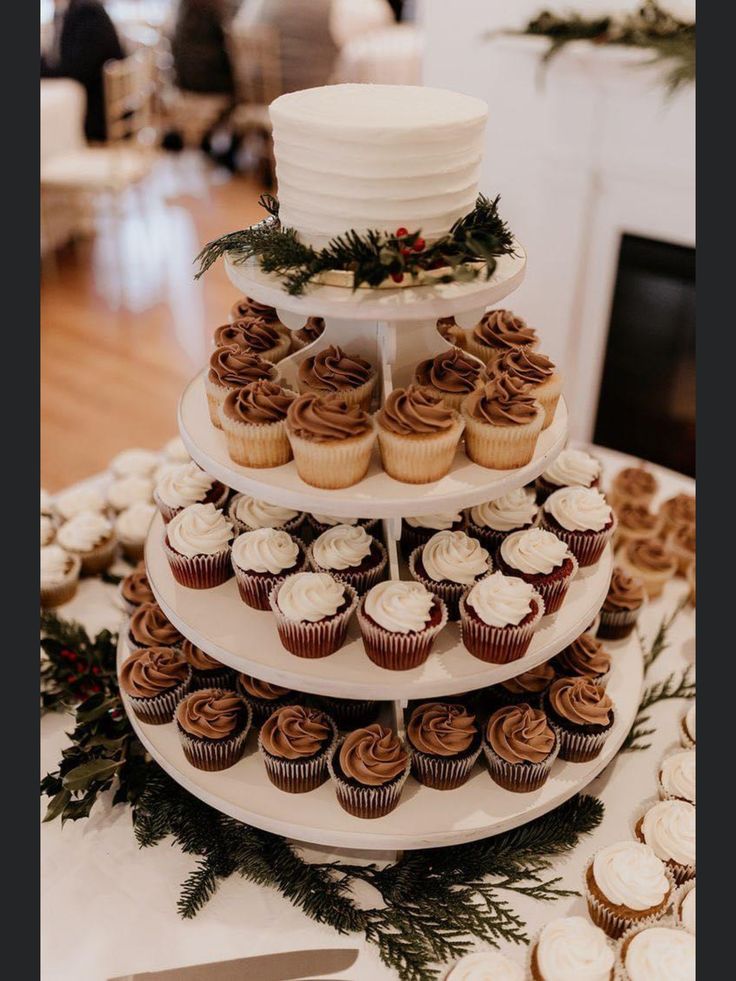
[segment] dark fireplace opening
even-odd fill
[[[595,442],[651,461],[692,476],[695,472],[695,249],[630,235],[624,235],[621,241],[616,282],[594,434]]]

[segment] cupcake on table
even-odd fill
[[[351,586],[338,580],[328,573],[302,572],[290,575],[279,585],[272,590],[269,599],[271,609],[275,616],[280,640],[286,650],[299,657],[311,658],[328,656],[338,650],[344,642],[350,618],[357,605],[358,595]]]
[[[53,501],[53,513],[58,523],[62,523],[72,519],[82,512],[93,512],[103,514],[107,511],[106,500],[101,490],[95,484],[85,484],[71,488],[59,494]]]
[[[544,710],[560,738],[560,759],[574,763],[588,762],[598,757],[609,735],[614,722],[615,714],[614,704],[602,687],[589,677],[580,676],[560,678],[553,682],[545,694],[543,701]]]
[[[478,358],[485,364],[495,361],[510,350],[515,348],[536,349],[540,343],[535,330],[520,317],[506,309],[496,309],[487,312],[471,330],[465,332],[465,348],[474,356]]]
[[[659,514],[661,521],[661,537],[666,540],[671,532],[683,525],[694,526],[696,522],[696,500],[694,495],[683,493],[678,494],[664,501],[660,507]]]
[[[648,805],[636,822],[634,830],[637,839],[649,845],[658,857],[665,862],[676,884],[681,885],[695,877],[696,847],[695,843],[696,825],[695,805],[682,800],[664,800]]]
[[[182,464],[164,474],[155,486],[154,501],[166,524],[186,507],[195,504],[212,504],[218,508],[223,507],[230,492],[227,487],[208,474],[193,462]]]
[[[359,525],[346,525],[340,524],[329,528],[313,541],[307,551],[309,564],[315,572],[326,572],[351,586],[360,596],[384,577],[388,561],[387,553],[383,544]]]
[[[636,626],[646,595],[643,581],[639,578],[628,574],[618,565],[614,567],[608,591],[600,612],[600,620],[597,632],[598,637],[605,640],[618,640],[628,637]]]
[[[48,609],[56,607],[71,600],[77,592],[78,583],[81,570],[81,560],[79,556],[64,550],[59,544],[49,544],[40,548],[40,601],[41,607]]]
[[[131,475],[115,479],[107,488],[107,504],[114,512],[119,513],[138,503],[152,503],[154,482],[151,476],[131,474]]]
[[[231,559],[240,597],[251,609],[270,610],[269,598],[271,591],[293,573],[303,571],[307,564],[307,557],[303,544],[283,530],[269,527],[264,527],[240,534],[232,544]]]
[[[97,575],[108,569],[114,561],[117,542],[113,525],[104,514],[96,511],[81,511],[65,522],[59,529],[56,536],[56,543],[70,555],[78,558],[81,564],[81,574],[86,575]]]
[[[492,565],[488,551],[481,546],[479,542],[460,531],[442,531],[437,533],[422,547],[417,547],[411,554],[409,560],[409,570],[412,577],[442,599],[446,606],[449,619],[457,621],[460,617],[459,604],[462,594],[478,580],[490,574]]]
[[[377,584],[370,589],[358,607],[358,621],[366,654],[377,666],[392,670],[404,670],[419,666],[426,661],[436,638],[447,622],[447,609],[444,601],[419,582],[389,580]]]
[[[603,931],[582,916],[568,916],[550,920],[542,929],[530,948],[530,971],[533,981],[575,981],[580,978],[589,981],[613,981],[615,974],[615,954],[614,947]]]
[[[622,981],[696,981],[695,935],[682,927],[657,924],[630,928],[622,938],[619,947],[619,968]]]
[[[131,614],[144,603],[155,603],[155,597],[151,589],[144,563],[140,561],[135,569],[121,580],[119,587],[119,591],[121,602],[127,613]]]
[[[562,450],[550,465],[535,482],[536,495],[538,503],[543,504],[551,494],[563,487],[579,486],[589,488],[599,486],[601,473],[601,464],[595,457],[583,450],[567,448]]]
[[[264,360],[276,364],[291,352],[291,332],[278,322],[274,323],[261,316],[246,316],[231,323],[223,325],[215,330],[214,341],[217,346],[233,346],[251,354],[255,354]]]
[[[376,434],[372,417],[358,405],[350,403],[340,394],[321,396],[311,392],[300,396],[288,408],[286,427],[297,471],[302,480],[309,485],[327,489],[337,489],[351,486],[361,480],[368,470]]]
[[[518,488],[502,496],[471,508],[467,510],[468,533],[472,536],[478,538],[491,553],[495,553],[505,538],[513,532],[530,529],[538,522],[539,511],[534,493],[526,488]]]
[[[119,453],[110,461],[109,468],[116,477],[121,478],[132,476],[150,477],[160,462],[159,454],[151,450],[139,448],[130,448]]]
[[[231,562],[231,543],[234,535],[232,523],[212,503],[189,505],[173,517],[166,527],[163,540],[163,547],[173,575],[179,584],[194,589],[212,588],[226,582],[233,574]]]
[[[507,576],[500,572],[494,572],[474,583],[459,600],[459,611],[462,643],[471,654],[489,663],[504,664],[521,658],[526,652],[545,612],[544,603],[540,594],[522,578]]]
[[[621,546],[633,541],[651,540],[658,537],[660,530],[661,518],[641,505],[624,504],[616,509],[616,516],[618,520],[618,525],[615,537],[616,546]]]
[[[617,473],[612,483],[609,496],[612,505],[617,509],[626,505],[643,507],[648,510],[659,488],[658,480],[650,470],[639,467],[625,467]]]
[[[656,539],[640,541],[631,541],[616,552],[616,560],[621,570],[626,574],[637,579],[642,583],[649,599],[653,599],[661,595],[665,584],[674,577],[677,571],[677,560],[671,552]]]
[[[462,399],[487,379],[483,367],[475,358],[469,356],[459,348],[455,347],[417,364],[414,379],[416,385],[429,389],[435,397],[442,399],[449,408],[459,411]]]
[[[406,559],[416,547],[425,545],[433,535],[440,531],[466,531],[466,516],[461,512],[433,513],[419,516],[407,517],[402,518],[400,547]]]
[[[596,563],[616,530],[616,518],[604,495],[596,489],[576,486],[562,488],[549,496],[542,507],[542,527],[554,534],[565,543],[576,558],[580,567],[587,567]]]
[[[141,501],[132,505],[119,513],[115,521],[115,533],[125,558],[131,562],[137,562],[142,559],[146,540],[151,523],[157,512],[156,506],[151,503]]]
[[[440,790],[452,790],[466,783],[481,751],[481,734],[474,715],[470,714],[462,704],[454,703],[431,702],[420,705],[413,710],[406,729],[407,740],[411,749],[411,761],[412,773],[418,781],[426,786]]]
[[[300,393],[313,393],[321,396],[337,394],[341,395],[349,405],[358,405],[365,410],[369,409],[379,373],[370,362],[358,355],[350,355],[338,346],[332,345],[301,362],[298,369],[298,384]]]
[[[487,723],[483,747],[491,779],[501,787],[514,793],[524,793],[536,791],[546,782],[553,764],[559,753],[560,741],[558,734],[550,724],[544,711],[524,702],[501,707],[493,712]]]
[[[517,385],[528,385],[534,398],[538,400],[544,409],[545,417],[542,429],[546,429],[552,424],[562,390],[562,379],[553,362],[543,354],[534,351],[527,346],[510,348],[494,361],[488,363],[488,377],[493,380],[503,375],[509,376]]]
[[[681,887],[675,900],[674,913],[676,923],[695,936],[696,930],[696,911],[695,878]]]
[[[545,416],[543,407],[533,395],[530,386],[520,384],[506,375],[500,375],[466,397],[462,404],[462,416],[465,423],[465,450],[469,459],[483,467],[502,470],[516,469],[529,463],[533,457],[538,438],[544,423]]]
[[[292,345],[292,351],[297,352],[317,341],[323,333],[325,328],[324,319],[320,317],[310,316],[304,326],[298,330],[293,332],[291,337]]]
[[[389,395],[376,417],[379,448],[384,469],[389,476],[406,483],[423,484],[439,480],[450,471],[464,427],[460,414],[429,388],[413,385],[405,389],[396,388]]]
[[[686,577],[688,569],[696,559],[696,534],[695,525],[687,525],[683,524],[673,529],[669,534],[666,541],[666,546],[677,561],[677,575]]]
[[[323,712],[316,708],[295,704],[276,709],[264,722],[259,732],[258,745],[269,780],[281,790],[290,793],[306,793],[324,784],[328,778],[327,759],[337,740],[337,729],[335,723]]]
[[[273,381],[263,379],[230,391],[218,410],[220,426],[226,437],[228,455],[236,464],[257,468],[270,468],[280,466],[288,462],[292,457],[291,448],[286,433],[285,420],[289,406],[297,398],[296,394]]]
[[[679,800],[688,802],[694,805],[696,801],[696,754],[694,749],[688,749],[671,754],[664,759],[658,771],[658,788],[660,798],[664,800]]]
[[[400,738],[390,729],[376,723],[349,733],[341,740],[328,758],[329,773],[335,788],[338,803],[346,811],[356,817],[371,819],[382,817],[394,810],[397,806],[410,769],[410,756]]]
[[[696,707],[694,703],[682,718],[680,722],[680,742],[683,747],[687,749],[691,749],[695,748],[696,742]]]
[[[227,514],[238,534],[264,528],[270,528],[282,530],[293,536],[299,536],[305,516],[303,512],[254,498],[248,495],[238,493],[233,496],[227,508]]]
[[[578,562],[564,541],[551,532],[540,528],[532,528],[524,531],[514,532],[504,539],[497,554],[497,565],[505,575],[522,579],[540,594],[544,603],[545,616],[557,612],[563,603],[571,582],[578,570]]]
[[[497,951],[487,950],[469,954],[461,958],[453,967],[445,977],[445,981],[525,981],[526,976],[523,968],[515,961]]]
[[[253,382],[263,380],[273,382],[279,382],[279,374],[273,363],[257,354],[236,344],[217,346],[209,358],[209,368],[205,380],[205,385],[210,419],[214,427],[218,429],[222,428],[220,412],[228,394]]]

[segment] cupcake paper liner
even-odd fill
[[[373,700],[366,700],[344,699],[325,696],[320,696],[315,699],[318,706],[324,709],[336,723],[339,729],[350,730],[367,725],[377,718],[380,702]]]
[[[218,410],[219,414],[220,426],[225,435],[228,454],[232,461],[240,465],[255,468],[272,468],[288,463],[292,458],[291,446],[286,433],[285,419],[268,424],[247,424],[226,416],[221,405]]]
[[[189,588],[198,589],[212,588],[226,582],[233,574],[230,558],[231,552],[230,546],[225,550],[212,555],[197,555],[190,557],[182,555],[170,547],[166,535],[163,535],[163,547],[173,575],[178,583]]]
[[[448,617],[447,608],[442,599],[438,598],[442,610],[439,624],[426,626],[422,631],[403,634],[387,630],[367,617],[364,610],[365,599],[360,602],[357,616],[365,651],[370,660],[380,667],[390,670],[407,670],[423,664],[427,659],[436,637],[446,625]]]
[[[294,566],[278,574],[254,574],[239,568],[233,559],[231,559],[240,598],[245,604],[254,609],[265,611],[270,610],[269,596],[273,589],[282,583],[287,576],[303,571],[308,563],[304,547],[297,539],[299,554],[297,561]]]
[[[388,563],[388,556],[385,547],[377,538],[373,540],[380,553],[380,559],[377,564],[364,570],[354,570],[349,568],[344,570],[338,570],[321,567],[315,560],[313,554],[313,544],[309,545],[307,549],[307,560],[312,570],[319,573],[326,572],[338,580],[351,586],[361,596],[379,582],[385,578],[385,573]]]
[[[177,723],[176,727],[185,757],[191,765],[198,769],[211,772],[227,769],[239,761],[244,752],[245,746],[252,722],[252,715],[250,707],[246,704],[246,720],[242,731],[220,740],[196,738],[190,735]]]
[[[691,801],[686,798],[678,796],[666,790],[662,783],[661,778],[662,766],[668,757],[675,754],[675,752],[679,752],[682,750],[672,748],[672,751],[662,758],[657,769],[657,791],[660,800],[684,800],[695,805],[695,801]]]
[[[400,544],[402,553],[407,560],[413,550],[419,546],[423,547],[432,536],[438,532],[434,529],[410,526],[404,519],[402,522]],[[468,524],[466,517],[462,514],[460,523],[453,524],[451,530],[458,530],[465,531]]]
[[[418,781],[425,786],[439,790],[451,790],[459,787],[466,783],[481,752],[481,741],[478,739],[478,746],[470,753],[460,757],[445,757],[426,754],[411,747],[411,772]]]
[[[174,688],[162,692],[158,695],[151,698],[144,698],[125,693],[137,718],[144,723],[155,725],[166,724],[172,722],[178,704],[185,695],[191,690],[192,676],[192,670],[190,666],[187,678]]]
[[[496,530],[486,526],[480,526],[473,522],[471,518],[468,518],[467,529],[467,534],[479,540],[484,547],[493,555],[498,550],[505,539],[510,535],[518,531],[527,530],[535,526],[536,522],[505,531]]]
[[[465,422],[465,446],[466,454],[473,462],[490,469],[506,470],[519,468],[529,463],[533,457],[538,437],[541,432],[545,417],[543,409],[539,406],[536,417],[532,422],[521,425],[509,426],[495,426],[481,422],[475,419],[464,410],[462,414]]]
[[[672,859],[662,859],[666,865],[676,886],[681,886],[695,878],[695,865],[684,865]],[[639,826],[648,811],[661,800],[657,797],[651,797],[641,803],[636,809],[631,825],[632,836],[646,844],[643,833]]]
[[[625,967],[624,959],[626,950],[629,944],[637,934],[655,925],[668,927],[668,928],[683,932],[690,932],[683,926],[675,919],[670,920],[669,916],[664,923],[661,917],[652,923],[639,924],[635,924],[627,928],[615,944],[616,956],[616,975],[617,981],[630,981],[630,976]]]
[[[673,904],[673,915],[676,924],[687,930],[683,922],[681,913],[682,905],[686,897],[695,887],[695,877],[678,887],[675,893]]]
[[[585,763],[597,758],[601,751],[613,727],[613,721],[607,729],[599,733],[572,732],[556,724],[553,719],[549,719],[550,725],[557,731],[560,743],[559,758],[567,762],[576,763]]]
[[[612,525],[596,533],[591,532],[569,531],[558,524],[549,520],[546,513],[542,510],[541,527],[554,534],[565,543],[577,560],[580,567],[588,567],[595,564],[600,558],[608,542],[615,532],[617,525],[617,519],[613,516]]]
[[[608,640],[624,639],[632,633],[638,621],[642,608],[641,606],[634,610],[624,610],[608,611],[601,608],[600,615],[600,621],[596,635],[599,639]]]
[[[288,431],[297,471],[302,480],[309,485],[326,489],[338,489],[352,486],[364,477],[369,467],[373,446],[376,438],[375,427],[365,434],[357,437],[323,443],[304,439]]]
[[[68,553],[72,566],[61,583],[50,585],[40,585],[40,605],[44,608],[53,608],[61,605],[71,600],[77,592],[81,566],[81,561],[78,556]]]
[[[444,602],[447,609],[447,613],[449,621],[456,621],[460,619],[459,605],[461,597],[477,582],[491,574],[493,567],[490,563],[489,568],[485,574],[477,578],[474,583],[468,584],[445,581],[438,582],[418,572],[416,567],[421,558],[422,546],[415,549],[409,556],[409,569],[411,577],[422,584]]]
[[[278,789],[288,793],[298,794],[312,791],[327,781],[329,777],[327,761],[337,741],[337,729],[333,720],[326,717],[332,728],[332,739],[317,755],[305,760],[284,760],[269,754],[263,747],[261,734],[259,733],[258,746],[268,778]]]
[[[427,435],[398,435],[378,425],[378,443],[384,470],[389,476],[404,483],[423,484],[437,481],[446,475],[451,468],[464,426],[462,419],[458,416],[450,431]]]
[[[163,502],[154,489],[153,499],[166,525],[179,513],[184,507],[172,507]],[[223,485],[222,490],[217,499],[212,502],[217,509],[223,508],[227,500],[229,493],[229,488]]]
[[[558,735],[555,731],[555,742],[553,748],[548,757],[537,763],[522,763],[512,764],[505,760],[495,752],[488,742],[484,731],[483,750],[490,775],[494,782],[506,790],[516,793],[526,793],[538,790],[546,781],[559,752],[560,742]]]
[[[541,405],[545,413],[542,430],[546,430],[553,422],[559,400],[562,393],[562,379],[560,375],[555,374],[541,385],[533,388],[532,393],[533,395]]]
[[[569,575],[535,583],[533,588],[541,595],[544,605],[546,616],[556,613],[562,605],[572,581],[578,573],[579,567],[576,558],[571,555],[572,569]],[[501,571],[508,575],[524,578],[522,573],[497,561],[497,566],[501,564]]]
[[[269,716],[275,711],[286,706],[298,704],[303,701],[303,697],[297,692],[291,692],[273,700],[259,699],[246,692],[238,678],[236,682],[236,690],[250,707],[252,712],[252,723],[254,727],[260,728]]]
[[[529,622],[516,625],[509,625],[502,627],[491,626],[478,619],[469,612],[466,603],[467,593],[462,595],[459,602],[459,614],[461,626],[461,640],[466,649],[474,656],[483,661],[496,664],[505,664],[523,657],[531,642],[533,635],[545,613],[545,606],[541,595],[535,590],[532,598],[537,602],[537,612]]]
[[[77,556],[81,563],[81,575],[86,576],[98,575],[108,569],[115,559],[116,543],[115,536],[111,534],[109,539],[98,544],[92,549],[86,552],[69,552],[69,554]]]
[[[223,666],[221,670],[206,672],[192,669],[191,691],[200,690],[211,688],[218,688],[229,690],[233,689],[235,672],[228,668]]]
[[[145,539],[141,540],[135,540],[119,537],[119,542],[124,558],[133,564],[137,564],[143,557],[144,553]]]
[[[279,609],[276,599],[278,588],[274,588],[269,597],[269,603],[276,620],[279,637],[284,648],[296,656],[306,658],[317,658],[329,656],[341,647],[345,639],[349,622],[358,602],[357,592],[348,584],[344,584],[348,606],[330,618],[316,622],[288,620]]]
[[[583,873],[582,893],[585,899],[591,920],[605,932],[609,938],[616,940],[620,939],[626,931],[633,927],[639,928],[655,924],[666,915],[672,903],[675,891],[674,883],[670,872],[665,864],[664,869],[669,886],[669,892],[663,901],[660,908],[650,913],[626,912],[622,907],[616,907],[605,902],[591,892],[588,882],[588,870],[592,868],[596,852],[584,868]]]
[[[340,740],[327,757],[329,775],[334,785],[338,802],[343,809],[352,815],[360,818],[371,819],[382,817],[394,810],[399,802],[402,791],[410,771],[411,761],[408,757],[404,773],[390,783],[379,786],[362,786],[347,782],[335,771],[334,760],[339,754],[343,740]]]

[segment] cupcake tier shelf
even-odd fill
[[[616,707],[615,723],[598,759],[582,765],[556,761],[543,788],[531,794],[513,794],[495,785],[479,761],[466,785],[447,793],[426,788],[409,777],[398,806],[391,814],[373,821],[352,817],[338,806],[333,787],[329,782],[314,791],[296,797],[278,790],[268,781],[253,735],[249,735],[245,757],[230,769],[213,774],[195,769],[185,759],[173,724],[154,726],[139,723],[123,693],[124,704],[136,733],[152,756],[173,779],[211,806],[243,822],[297,840],[330,847],[385,851],[445,846],[481,839],[520,826],[551,810],[586,787],[615,756],[633,722],[639,701],[643,676],[641,652],[635,637],[610,645],[614,661],[608,688]],[[122,630],[118,653],[119,664],[128,654]]]

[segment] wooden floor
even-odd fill
[[[209,166],[199,154],[166,157],[157,168],[146,190],[134,199],[121,220],[113,222],[103,214],[103,228],[94,240],[68,249],[57,258],[56,268],[43,268],[41,304],[41,485],[54,492],[105,467],[112,456],[123,448],[135,446],[157,448],[176,433],[176,405],[182,387],[205,362],[214,328],[224,321],[237,295],[219,265],[195,283],[192,260],[204,242],[252,222],[264,214],[256,202],[261,189],[250,179],[234,178]]]

